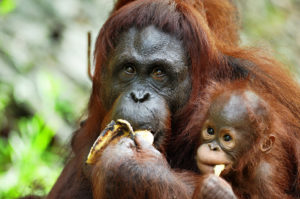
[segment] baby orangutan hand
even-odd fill
[[[203,177],[203,182],[202,180],[201,186],[197,187],[193,197],[195,199],[224,199],[222,198],[231,199],[237,199],[232,189],[230,184],[228,184],[225,180],[218,176],[213,174],[208,174]]]

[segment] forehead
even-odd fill
[[[248,126],[250,123],[247,106],[246,103],[247,103],[245,98],[239,93],[224,93],[226,94],[222,94],[215,99],[212,103],[210,107],[209,112],[210,119],[219,124],[228,125],[228,126],[237,127]]]
[[[186,65],[187,57],[181,41],[175,37],[169,34],[163,32],[155,27],[151,25],[142,29],[138,29],[134,27],[130,28],[129,30],[121,34],[114,52],[114,56],[120,59],[124,58],[131,58],[140,62],[147,62],[156,60],[158,61],[162,60],[170,62],[170,64],[175,64],[179,62],[182,65]]]

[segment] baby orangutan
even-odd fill
[[[293,138],[293,134],[285,128],[280,117],[273,107],[280,108],[275,101],[268,99],[266,93],[263,97],[248,86],[246,82],[237,81],[239,82],[222,85],[214,84],[209,88],[210,92],[209,97],[201,100],[200,104],[194,116],[189,125],[191,133],[197,132],[199,143],[196,152],[196,161],[200,172],[204,175],[211,175],[214,171],[215,165],[224,165],[225,169],[221,172],[221,177],[231,184],[237,198],[273,199],[278,198],[285,199],[299,197],[299,166],[296,160],[300,158],[297,149],[299,142],[299,137]],[[197,191],[201,191],[202,187],[198,187],[193,198],[197,198]],[[201,125],[195,126],[197,120]]]

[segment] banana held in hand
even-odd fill
[[[128,121],[122,119],[118,119],[115,123],[115,121],[111,121],[101,133],[94,143],[88,155],[86,162],[88,164],[95,164],[96,161],[103,151],[108,145],[110,143],[118,137],[117,141],[118,140],[123,137],[129,137],[134,140],[134,136],[137,134],[141,135],[143,139],[152,144],[154,140],[154,138],[151,132],[146,130],[138,130],[134,132],[132,127]]]
[[[103,151],[110,142],[117,138],[125,137],[129,137],[133,138],[133,130],[131,126],[126,120],[119,119],[115,122],[116,121],[111,121],[101,133],[94,143],[88,155],[86,162],[88,164],[94,164]]]

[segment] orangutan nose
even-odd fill
[[[210,150],[215,151],[220,151],[220,148],[218,144],[214,143],[209,143],[208,145],[210,149]]]
[[[141,103],[149,99],[150,95],[147,91],[147,93],[140,91],[136,92],[131,92],[130,94],[131,98],[135,101],[134,102],[138,103],[139,102]]]

